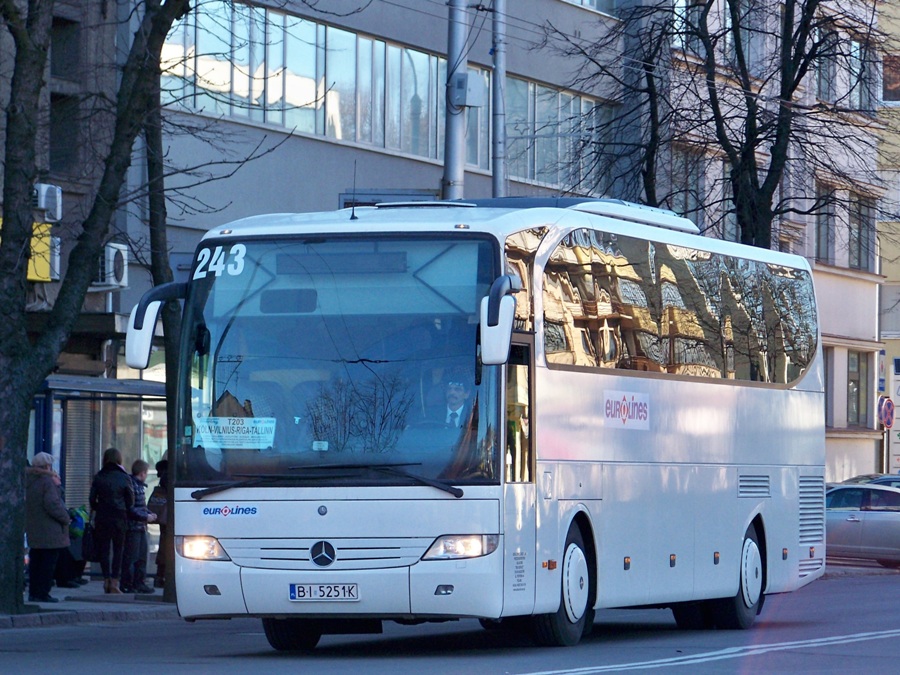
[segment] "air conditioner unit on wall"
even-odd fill
[[[127,287],[128,283],[128,248],[125,244],[109,243],[105,247],[100,259],[98,274],[92,285],[96,288],[104,288],[109,289]]]
[[[34,185],[33,196],[33,207],[38,210],[44,211],[44,218],[46,222],[54,223],[61,221],[62,211],[62,188],[58,186],[49,184],[38,183]]]

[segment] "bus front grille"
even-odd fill
[[[434,540],[421,538],[387,539],[326,538],[282,539],[267,538],[263,539],[223,539],[219,542],[235,564],[244,567],[290,570],[343,570],[384,568],[409,566],[419,561]],[[323,542],[327,542],[329,555],[314,562],[310,550]]]

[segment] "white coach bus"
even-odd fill
[[[609,200],[519,200],[466,203],[395,204],[335,212],[251,217],[208,232],[199,244],[189,281],[152,288],[132,313],[126,348],[129,365],[146,368],[160,303],[184,299],[177,406],[178,442],[172,452],[177,609],[185,619],[260,617],[270,644],[280,650],[312,649],[323,634],[379,632],[385,619],[408,623],[469,617],[530,632],[540,644],[573,645],[589,631],[598,608],[670,607],[679,627],[748,628],[769,594],[793,591],[824,572],[824,376],[813,285],[808,263],[800,257],[701,237],[693,223],[672,213]]]

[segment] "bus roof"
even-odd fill
[[[244,218],[209,230],[203,238],[238,238],[314,234],[441,232],[462,234],[476,232],[493,234],[500,242],[511,234],[534,228],[548,228],[548,240],[557,241],[573,230],[584,228],[600,229],[609,233],[642,238],[660,243],[700,249],[794,268],[809,269],[808,262],[800,256],[702,236],[693,222],[670,211],[615,200],[564,198],[515,197],[479,200],[400,202],[322,212],[266,214]]]

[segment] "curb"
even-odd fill
[[[142,621],[178,618],[177,607],[149,607],[138,610],[130,610],[118,608],[64,610],[46,611],[14,615],[0,615],[0,629],[71,625],[82,623]]]

